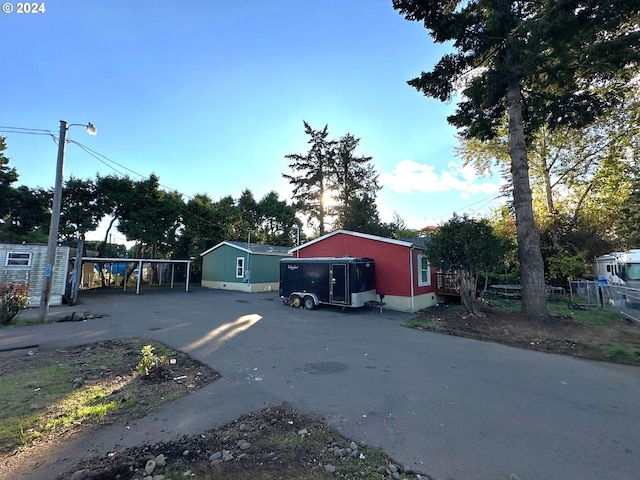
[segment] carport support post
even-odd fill
[[[141,280],[143,269],[142,271],[143,265],[143,263],[141,259],[138,264],[138,270],[137,281],[136,294],[138,295],[140,294],[140,290]]]

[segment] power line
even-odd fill
[[[112,165],[116,165],[126,171],[143,179],[147,179],[147,176],[137,172],[121,164],[75,140],[67,139],[67,143],[72,143],[78,146],[88,154],[123,177],[126,177],[127,175]],[[52,137],[55,143],[58,143],[58,137],[48,130],[6,126],[0,126],[0,132],[15,134],[43,135]],[[186,210],[186,204],[181,210],[183,215],[187,215],[213,227],[225,227],[222,225],[211,222],[207,219]],[[182,193],[177,190],[165,185],[159,183],[160,186],[171,192],[175,192],[186,198],[193,199],[196,198]]]

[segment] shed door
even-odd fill
[[[332,264],[331,267],[332,273],[330,283],[331,281],[330,290],[330,301],[333,303],[346,303],[347,297],[347,268],[346,264]]]

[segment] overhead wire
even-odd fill
[[[127,175],[112,165],[115,165],[145,180],[147,176],[135,171],[84,145],[77,141],[67,138],[67,143],[72,143],[76,145],[88,154],[123,177],[126,177]],[[8,133],[12,134],[16,133],[21,134],[44,135],[51,136],[57,145],[59,138],[50,131],[42,129],[32,129],[17,127],[0,126],[0,132]],[[183,214],[199,220],[213,227],[222,227],[222,225],[214,223],[192,212],[187,211],[185,206],[185,210],[181,209]],[[159,185],[171,192],[175,192],[181,196],[193,200],[195,197],[183,193],[166,185],[158,183]]]

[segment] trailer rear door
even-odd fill
[[[330,281],[330,303],[347,303],[347,264],[332,264],[331,267],[332,273]]]

